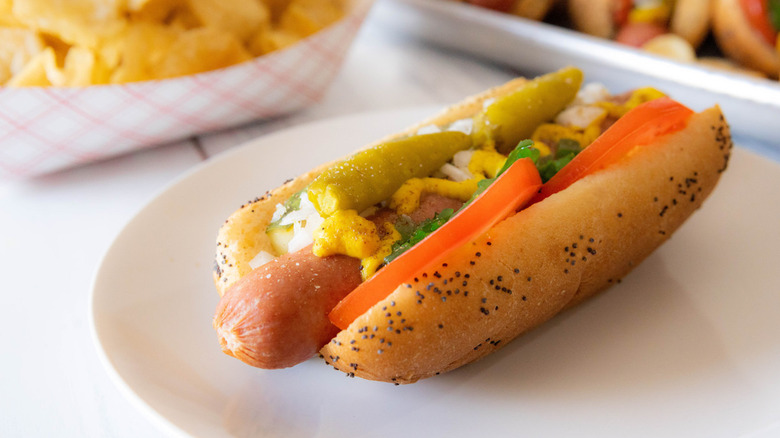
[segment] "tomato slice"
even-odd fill
[[[615,38],[617,42],[634,47],[640,48],[647,42],[656,37],[667,33],[667,29],[657,24],[651,23],[628,23],[620,29]]]
[[[628,21],[629,15],[631,10],[633,6],[633,0],[617,0],[613,3],[614,7],[613,14],[613,19],[617,28],[624,26]]]
[[[748,22],[755,31],[759,33],[764,40],[771,46],[775,45],[775,40],[777,33],[770,21],[769,14],[768,4],[767,0],[740,0],[740,4]]]
[[[535,166],[529,158],[523,158],[515,162],[481,194],[437,230],[381,269],[372,277],[363,283],[338,303],[329,315],[331,322],[343,330],[353,321],[378,302],[385,298],[401,284],[410,280],[417,274],[435,265],[459,247],[471,241],[488,230],[493,226],[527,204],[541,186],[541,179]]]
[[[532,202],[539,202],[547,197],[564,189],[583,177],[602,169],[618,161],[628,154],[634,147],[651,143],[657,137],[677,131],[686,126],[687,121],[694,111],[667,97],[663,97],[645,103],[636,107],[619,119],[590,145],[573,158],[571,162],[564,167],[542,186],[539,192]]]

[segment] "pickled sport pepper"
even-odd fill
[[[381,144],[375,147],[361,151],[326,170],[311,183],[308,189],[308,195],[310,200],[321,215],[327,217],[338,211],[351,209],[360,212],[373,205],[387,199],[408,179],[425,177],[433,173],[452,158],[456,152],[470,148],[472,144],[471,137],[461,132],[449,131],[430,134],[416,135]]]
[[[495,142],[496,149],[503,153],[514,149],[518,142],[531,137],[536,127],[552,119],[574,99],[583,81],[583,74],[579,69],[568,67],[555,72],[535,78],[516,91],[498,99],[474,117],[474,136],[476,145],[491,140]]]

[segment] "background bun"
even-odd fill
[[[615,12],[616,0],[569,0],[568,5],[569,14],[574,28],[580,31],[591,35],[610,39],[615,36],[617,30],[613,18]]]
[[[516,15],[538,21],[544,19],[544,18],[555,3],[555,0],[517,0],[510,12]]]
[[[758,33],[754,31],[747,20],[738,0],[714,0],[713,19],[713,32],[718,45],[725,55],[743,66],[757,70],[776,78],[780,72],[780,53],[773,47],[765,42]]]
[[[680,36],[689,42],[695,48],[700,46],[709,33],[712,13],[712,0],[677,0],[675,6],[673,14],[670,21],[670,31],[675,34]]]

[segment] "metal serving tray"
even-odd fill
[[[440,0],[387,0],[379,2],[381,19],[394,28],[442,47],[457,50],[517,69],[524,74],[539,74],[573,64],[585,72],[587,81],[606,83],[614,92],[649,85],[659,88],[697,111],[719,103],[737,136],[760,142],[774,151],[780,151],[780,82],[751,77],[693,64],[683,63],[663,58],[612,42],[546,23],[536,22],[459,3]]]

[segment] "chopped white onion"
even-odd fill
[[[445,163],[439,170],[451,180],[457,182],[465,181],[472,178],[472,175],[466,170],[461,169],[449,163]]]
[[[303,193],[300,198],[300,202],[299,209],[289,213],[283,217],[283,219],[278,223],[281,225],[289,225],[301,221],[306,220],[307,217],[314,213],[316,213],[316,209],[305,193]]]
[[[554,123],[565,126],[576,126],[582,128],[589,126],[592,122],[605,113],[605,109],[594,106],[570,106],[557,115]]]
[[[588,83],[582,87],[582,88],[577,94],[570,106],[589,105],[601,101],[603,101],[611,97],[609,90],[602,84],[598,83]]]
[[[314,231],[322,225],[324,219],[316,211],[307,217],[304,226],[303,222],[295,222],[293,229],[293,236],[288,245],[288,252],[290,253],[295,252],[306,247],[314,242]]]
[[[437,133],[441,132],[441,128],[435,125],[427,125],[418,129],[417,134],[417,135],[421,135]]]
[[[473,150],[468,150],[462,151],[456,153],[453,157],[453,165],[461,169],[467,169],[470,162],[473,154]]]
[[[271,261],[275,258],[272,254],[264,251],[260,251],[252,260],[250,260],[249,265],[253,270]]]
[[[315,213],[311,215],[307,218],[306,223],[304,227],[305,232],[313,237],[314,232],[319,228],[320,228],[323,223],[325,219],[315,212]]]
[[[450,124],[447,131],[454,131],[461,132],[467,135],[471,135],[473,128],[473,119],[468,118],[466,119],[461,119],[454,122]]]
[[[303,227],[301,226],[301,222],[295,222],[293,229],[293,235],[292,239],[288,242],[288,253],[292,253],[296,251],[305,247],[313,242],[313,237],[309,235],[305,232]]]
[[[273,222],[280,220],[285,212],[284,204],[280,203],[277,205],[271,220]]]

